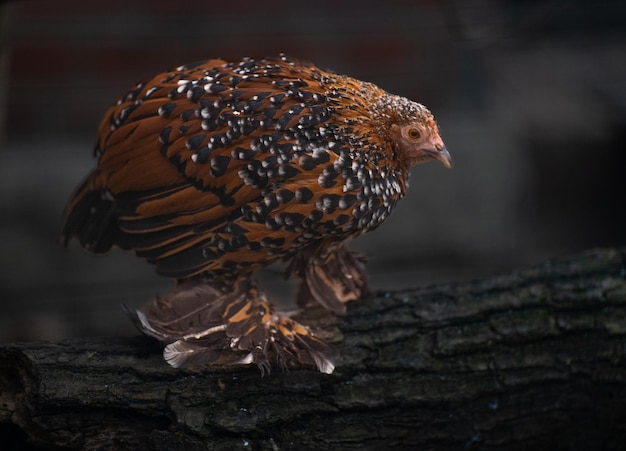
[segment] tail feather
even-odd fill
[[[121,235],[117,226],[116,213],[116,202],[108,190],[90,191],[84,185],[71,201],[61,235],[64,246],[67,246],[72,238],[76,237],[83,248],[94,253],[105,253],[115,244],[124,247],[121,239]]]

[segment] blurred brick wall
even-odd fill
[[[17,0],[10,23],[10,77],[8,85],[7,140],[0,147],[0,341],[133,332],[118,304],[137,306],[170,286],[143,261],[119,251],[98,259],[74,248],[66,252],[57,241],[64,205],[75,186],[95,164],[91,152],[98,122],[108,106],[131,85],[164,68],[211,57],[267,56],[284,52],[333,70],[376,83],[386,90],[424,103],[434,111],[454,160],[452,171],[432,163],[413,169],[409,194],[383,226],[353,243],[370,256],[370,274],[374,288],[390,289],[490,275],[589,247],[626,244],[626,191],[623,177],[626,119],[626,3],[573,0],[566,2],[528,2],[488,0],[423,0],[286,2],[136,1]]]
[[[297,2],[292,1],[236,2],[193,1],[189,2],[155,1],[127,1],[87,2],[75,0],[51,1],[31,0],[17,2],[17,23],[12,32],[13,52],[11,68],[12,87],[8,104],[8,125],[11,135],[40,133],[47,136],[68,133],[93,132],[104,109],[126,88],[157,71],[180,64],[213,57],[271,56],[283,52],[334,70],[378,83],[387,89],[436,107],[452,94],[448,90],[455,63],[440,9],[431,1],[395,1],[389,2],[335,1]]]

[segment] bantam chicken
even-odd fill
[[[364,257],[346,247],[347,240],[380,226],[406,192],[410,167],[433,159],[450,168],[451,161],[431,112],[422,105],[384,91],[372,84],[329,72],[282,55],[276,59],[211,60],[180,66],[136,85],[109,109],[101,122],[95,152],[98,163],[70,200],[62,235],[66,246],[74,236],[91,253],[104,253],[114,246],[130,250],[156,266],[157,273],[177,280],[172,294],[156,298],[132,315],[141,331],[166,343],[164,359],[174,367],[206,365],[255,364],[268,373],[274,360],[283,368],[316,367],[324,374],[334,371],[333,349],[306,327],[275,311],[253,279],[255,271],[282,259],[287,265],[287,274],[301,278],[297,297],[301,306],[314,299],[336,314],[344,313],[346,303],[358,299],[368,292]]]

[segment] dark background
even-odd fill
[[[92,257],[74,246],[64,251],[58,240],[64,205],[74,188],[94,164],[92,151],[97,124],[107,107],[130,86],[163,68],[212,57],[270,56],[283,52],[376,84],[387,90],[426,104],[435,113],[455,165],[451,171],[433,163],[413,169],[409,194],[382,228],[357,240],[354,244],[369,255],[373,287],[394,289],[487,276],[592,247],[625,245],[626,81],[626,1],[400,1],[294,1],[236,2],[151,0],[102,2],[31,0],[0,4],[0,342],[7,341],[134,333],[118,304],[137,306],[170,287],[170,282],[157,277],[145,262],[119,250],[103,257]]]

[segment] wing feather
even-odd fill
[[[350,229],[350,224],[332,230],[329,224],[343,214],[333,205],[346,195],[340,175],[323,173],[339,157],[340,146],[333,147],[331,99],[327,97],[323,83],[324,73],[316,68],[298,66],[279,60],[266,60],[235,64],[213,60],[203,64],[180,67],[139,84],[119,100],[107,113],[100,126],[97,150],[99,165],[90,178],[82,195],[91,191],[108,191],[115,200],[116,224],[124,238],[119,242],[155,264],[160,273],[174,277],[187,277],[203,271],[217,271],[251,267],[283,257],[308,244],[313,238]]]

